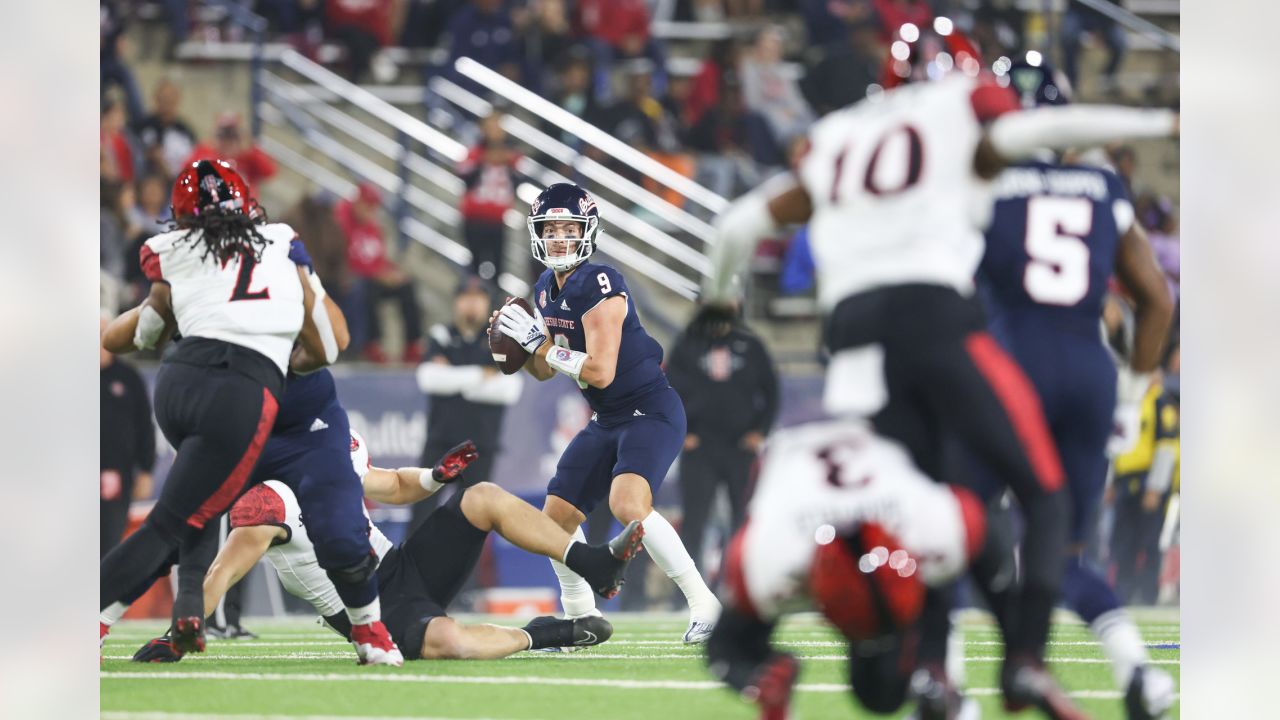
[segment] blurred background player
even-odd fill
[[[1092,627],[1111,661],[1131,718],[1160,718],[1174,702],[1172,681],[1166,672],[1149,665],[1148,653],[1136,627],[1102,574],[1084,560],[1084,544],[1096,518],[1107,474],[1107,446],[1114,427],[1123,430],[1132,446],[1135,429],[1126,427],[1124,416],[1145,395],[1165,345],[1174,307],[1164,278],[1119,177],[1107,170],[1045,159],[1020,162],[1004,170],[994,183],[995,207],[979,272],[979,289],[989,315],[991,333],[1022,367],[1037,392],[1061,459],[1072,501],[1067,566],[1062,589],[1062,601]],[[1116,366],[1099,332],[1104,299],[1113,272],[1135,304],[1135,324],[1129,361],[1120,367],[1118,388]],[[1035,57],[1034,64],[1019,60],[1009,71],[1010,83],[1025,108],[1068,103],[1067,89],[1048,64]],[[1138,518],[1127,514],[1116,530],[1123,532],[1138,526]],[[1000,495],[998,480],[981,489],[987,499]],[[1157,540],[1163,515],[1150,501]]]
[[[1055,717],[1073,717],[1078,712],[1043,669],[1044,648],[1061,581],[1061,564],[1067,537],[1068,504],[1062,467],[1034,392],[1022,371],[984,330],[985,321],[973,298],[973,276],[983,251],[982,227],[991,215],[987,183],[1006,163],[1047,146],[1063,148],[1126,136],[1163,136],[1177,132],[1176,116],[1171,112],[1102,107],[1048,108],[1018,113],[1017,97],[993,81],[956,72],[934,82],[910,85],[822,118],[809,133],[810,147],[795,175],[736,201],[717,220],[717,242],[712,250],[713,273],[703,288],[709,303],[731,298],[734,274],[755,244],[783,224],[807,222],[817,270],[819,304],[828,314],[824,336],[831,356],[823,402],[832,415],[870,417],[877,431],[905,444],[924,473],[942,479],[944,442],[952,438],[993,466],[1018,498],[1026,519],[1022,586],[989,601],[1006,633],[1007,653],[1000,680],[1007,706],[1014,709],[1033,704]],[[945,637],[926,632],[922,658],[940,675],[946,652]],[[975,564],[983,591],[995,591],[1002,557]],[[950,603],[944,592],[930,595],[931,626],[945,628]],[[975,49],[949,38],[957,67],[979,68]]]
[[[593,411],[592,419],[567,447],[548,486],[544,512],[576,538],[582,538],[581,522],[606,497],[611,511],[620,522],[642,521],[646,530],[645,546],[658,566],[680,587],[690,607],[690,624],[682,640],[689,644],[704,643],[720,613],[720,603],[707,587],[675,529],[653,507],[653,498],[685,441],[686,421],[683,405],[661,369],[662,347],[645,332],[621,274],[610,266],[586,262],[595,250],[601,222],[594,199],[579,186],[561,183],[549,186],[533,201],[528,219],[533,257],[548,267],[534,286],[534,317],[518,306],[508,303],[491,317],[501,332],[518,341],[531,355],[523,369],[542,382],[562,373],[575,381]],[[598,613],[588,584],[571,569],[553,560],[566,618]]]
[[[399,546],[394,546],[365,515],[365,529],[375,550],[380,591],[387,599],[387,625],[410,659],[496,659],[524,650],[564,646],[587,646],[606,641],[613,632],[609,622],[596,616],[564,621],[541,617],[522,628],[462,624],[446,616],[445,610],[470,574],[491,530],[526,551],[561,558],[590,577],[593,589],[608,598],[617,592],[628,564],[636,553],[644,530],[634,522],[606,546],[590,546],[576,541],[535,508],[489,482],[463,488],[435,512]],[[254,487],[237,501],[230,514],[233,531],[204,580],[204,602],[210,609],[265,556],[271,562],[286,590],[311,603],[332,629],[352,640],[352,627],[328,574],[320,568],[298,499],[288,485],[273,479]],[[394,505],[417,502],[456,480],[477,457],[475,446],[469,440],[448,451],[429,469],[412,467],[390,470],[372,467],[364,440],[354,432],[349,436],[349,468],[358,473],[368,499]],[[134,655],[135,662],[173,662],[182,658],[167,635],[149,642]]]
[[[719,488],[725,489],[730,513],[728,527],[722,535],[726,542],[744,522],[751,469],[777,414],[779,395],[777,374],[764,343],[742,322],[740,305],[730,315],[700,313],[675,342],[666,365],[666,373],[684,403],[688,426],[680,467],[682,509],[681,536],[694,561],[706,572],[703,542]],[[723,548],[716,547],[717,559]]]
[[[774,435],[751,505],[751,522],[735,535],[725,559],[724,612],[706,647],[709,670],[761,710],[761,719],[786,719],[791,689],[799,672],[796,657],[772,648],[768,639],[783,614],[818,609],[849,640],[849,678],[855,698],[874,713],[894,713],[905,702],[917,643],[912,627],[924,602],[924,585],[939,586],[958,576],[986,542],[984,509],[974,494],[962,488],[935,482],[917,470],[902,446],[880,437],[860,422],[832,421],[799,426]]]
[[[463,487],[490,480],[506,409],[520,398],[523,383],[520,375],[503,376],[494,365],[485,328],[491,305],[488,285],[476,275],[461,280],[455,293],[452,324],[432,326],[426,360],[416,369],[418,388],[428,395],[429,408],[427,432],[421,462],[425,464],[468,438],[475,443],[479,456],[457,486]],[[414,504],[411,530],[419,526],[438,504],[449,498],[446,492]]]
[[[156,347],[179,331],[185,339],[167,356],[156,378],[155,407],[157,422],[177,454],[156,505],[140,529],[101,560],[100,609],[105,609],[155,572],[178,549],[181,581],[173,609],[176,644],[185,651],[203,651],[205,615],[199,585],[217,546],[217,519],[243,491],[276,417],[295,340],[301,339],[306,352],[323,363],[337,360],[337,343],[327,316],[304,271],[289,255],[295,232],[283,224],[260,224],[261,215],[245,181],[226,163],[205,160],[185,168],[174,185],[172,202],[177,229],[151,238],[142,247],[140,262],[152,284],[146,300],[108,325],[101,344],[116,354]]]
[[[146,384],[137,370],[104,348],[100,348],[100,558],[119,543],[126,529],[130,505],[133,500],[149,500],[152,493],[151,471],[156,459],[155,437],[151,407]],[[100,328],[105,331],[109,321],[109,316],[104,310]]]

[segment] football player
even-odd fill
[[[185,339],[165,358],[156,380],[155,411],[158,424],[178,454],[155,507],[140,529],[104,557],[100,566],[100,607],[105,609],[166,563],[174,549],[178,549],[183,576],[173,610],[176,643],[185,651],[203,650],[205,617],[199,584],[217,547],[217,519],[244,489],[274,422],[296,339],[302,342],[300,354],[319,364],[334,362],[340,344],[326,310],[303,269],[289,256],[295,232],[285,224],[268,224],[242,178],[226,162],[202,160],[191,164],[176,179],[172,199],[176,229],[148,239],[140,251],[141,268],[153,284],[144,303],[113,321],[102,337],[103,348],[118,354],[162,345],[177,330]]]
[[[916,645],[911,627],[924,601],[924,585],[939,586],[958,576],[987,540],[983,506],[973,493],[958,487],[935,482],[916,469],[904,448],[875,434],[864,423],[832,421],[805,425],[777,433],[770,440],[747,524],[734,537],[725,558],[725,609],[707,645],[707,661],[712,673],[760,707],[763,720],[784,719],[798,668],[797,659],[770,647],[769,638],[780,616],[816,607],[849,639],[850,680],[855,697],[873,713],[894,713],[906,699]]]
[[[1051,157],[1017,163],[1004,170],[994,183],[995,207],[979,272],[980,295],[986,302],[992,334],[1019,362],[1037,391],[1061,458],[1072,500],[1068,564],[1063,582],[1063,601],[1097,633],[1125,697],[1130,719],[1161,717],[1173,703],[1173,682],[1167,673],[1148,665],[1148,654],[1135,625],[1100,572],[1084,562],[1084,543],[1098,510],[1107,472],[1107,444],[1114,425],[1135,437],[1131,423],[1161,357],[1173,314],[1173,300],[1120,177],[1107,169],[1059,163]],[[1131,358],[1118,371],[1099,331],[1104,300],[1113,272],[1136,305]],[[1010,83],[1024,107],[1067,104],[1068,92],[1048,64],[1033,56],[1034,64],[1020,60],[1009,70]]]
[[[826,116],[810,129],[810,147],[795,175],[737,200],[718,219],[712,274],[704,288],[708,301],[733,297],[733,277],[759,239],[774,234],[780,224],[808,222],[818,276],[818,302],[826,314],[825,341],[831,354],[823,402],[834,416],[870,417],[877,431],[904,444],[925,474],[942,479],[942,447],[952,437],[993,467],[1016,495],[1026,518],[1022,587],[1000,592],[1003,558],[976,561],[975,569],[1007,636],[1007,657],[1000,675],[1006,704],[1011,710],[1035,704],[1053,717],[1070,717],[1077,711],[1044,670],[1043,659],[1052,608],[1059,594],[1069,509],[1063,470],[1033,389],[1023,372],[986,331],[981,309],[973,298],[974,274],[983,251],[982,229],[992,214],[989,183],[1009,161],[1027,157],[1039,148],[1080,146],[1125,136],[1163,136],[1177,132],[1176,113],[1101,106],[1038,109],[1020,112],[1016,96],[991,78],[976,77],[977,59],[957,53],[954,66],[973,70],[888,91]],[[945,656],[945,639],[926,633],[923,657]],[[929,601],[935,615],[950,602],[936,593]]]
[[[517,305],[508,303],[491,317],[501,332],[518,341],[530,354],[523,369],[542,382],[562,373],[577,383],[593,412],[591,421],[568,445],[549,484],[544,511],[560,526],[582,539],[581,522],[604,499],[619,522],[642,521],[646,530],[644,545],[658,565],[682,589],[690,607],[690,622],[682,641],[691,644],[704,643],[720,612],[720,603],[708,588],[675,530],[652,506],[654,496],[683,445],[687,422],[681,398],[671,387],[661,367],[663,348],[644,331],[621,272],[609,266],[587,261],[596,249],[600,227],[599,212],[591,195],[576,185],[560,183],[547,187],[532,204],[528,221],[533,257],[547,267],[534,286],[533,317]],[[571,570],[553,559],[566,618],[599,613],[587,582]]]
[[[541,617],[522,628],[459,624],[444,612],[473,570],[490,530],[518,547],[563,561],[588,578],[593,590],[609,598],[620,588],[625,569],[638,550],[643,529],[634,521],[606,546],[592,546],[575,540],[535,508],[493,484],[484,482],[462,489],[435,511],[400,546],[394,546],[365,515],[365,528],[375,552],[376,574],[389,631],[408,659],[497,659],[525,650],[564,646],[581,647],[603,643],[613,633],[610,624],[599,616],[567,620]],[[309,530],[311,520],[288,485],[272,479],[255,486],[235,503],[230,514],[231,533],[203,581],[205,610],[212,612],[227,589],[244,577],[265,554],[287,591],[311,603],[332,629],[354,641],[351,623],[329,574],[321,568]],[[401,505],[421,501],[454,480],[479,456],[470,440],[452,449],[431,468],[372,468],[364,441],[354,430],[350,435],[349,467],[360,475],[366,497],[377,502]],[[167,636],[148,642],[133,658],[143,662],[171,662],[181,659],[181,653]]]

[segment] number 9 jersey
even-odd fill
[[[937,81],[906,86],[868,99],[824,117],[809,131],[810,148],[798,167],[798,176],[813,203],[809,234],[818,275],[818,299],[822,308],[829,311],[844,298],[880,286],[920,283],[948,286],[968,296],[973,290],[973,276],[983,253],[982,229],[990,216],[989,184],[974,173],[974,159],[983,134],[982,122],[1017,108],[1017,98],[1006,88],[958,74]]]
[[[140,262],[146,277],[153,282],[165,282],[170,285],[173,308],[179,331],[184,337],[202,337],[233,343],[256,351],[269,357],[285,374],[293,344],[303,324],[303,291],[291,253],[291,243],[297,236],[291,227],[280,222],[255,227],[267,241],[258,262],[247,250],[224,263],[205,253],[205,246],[199,239],[200,230],[174,230],[147,239],[140,252]]]

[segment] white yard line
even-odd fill
[[[584,662],[596,660],[692,660],[700,662],[702,658],[695,654],[660,654],[648,655],[608,654],[591,652],[557,654],[553,653],[520,653],[509,658],[515,660],[542,660]],[[206,653],[191,655],[183,659],[200,661],[219,660],[283,660],[354,659],[354,653],[331,653],[303,652],[297,653],[224,655]],[[1073,658],[1049,657],[1049,665],[1062,664],[1109,664],[1109,660],[1102,658]],[[848,658],[843,655],[809,655],[798,657],[803,662],[844,662]],[[1002,662],[1004,658],[1000,656],[976,656],[965,658],[965,662],[982,663]],[[1147,662],[1156,665],[1180,665],[1180,661],[1173,659],[1155,659]],[[130,660],[132,655],[104,655],[105,660]]]
[[[723,684],[712,681],[640,681],[636,680],[507,676],[398,675],[392,674],[288,674],[284,673],[160,672],[105,672],[100,674],[104,679],[149,680],[209,680],[293,682],[379,682],[445,684],[567,686],[578,687],[602,687],[637,690],[719,690],[724,688]],[[796,686],[796,691],[820,693],[843,693],[849,690],[848,685],[829,683],[803,683]],[[1082,690],[1067,692],[1070,697],[1084,699],[1119,699],[1123,694],[1116,690]],[[993,696],[1000,693],[999,688],[970,688],[965,691],[972,696]]]
[[[413,715],[411,719],[405,716],[366,716],[344,715],[282,715],[260,714],[235,714],[225,713],[211,714],[177,713],[154,711],[102,711],[99,717],[103,720],[278,720],[501,720],[496,718],[482,718],[478,717],[462,718],[433,717]]]

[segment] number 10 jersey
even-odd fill
[[[247,250],[224,262],[206,252],[198,230],[175,230],[148,238],[141,251],[140,259],[144,273],[152,282],[165,282],[170,285],[173,308],[179,331],[184,337],[203,337],[238,344],[268,356],[285,374],[293,344],[303,324],[303,292],[294,261],[290,257],[290,244],[297,234],[287,224],[275,223],[257,226],[257,230],[267,241],[257,262]]]
[[[937,284],[952,287],[968,296],[973,290],[973,276],[983,251],[982,230],[990,216],[989,183],[974,175],[974,157],[983,132],[980,122],[1016,107],[1010,91],[958,74],[938,81],[908,86],[875,96],[824,117],[811,129],[809,149],[797,171],[812,203],[810,236],[818,279],[818,301],[828,311],[843,298],[878,287],[911,283]]]

